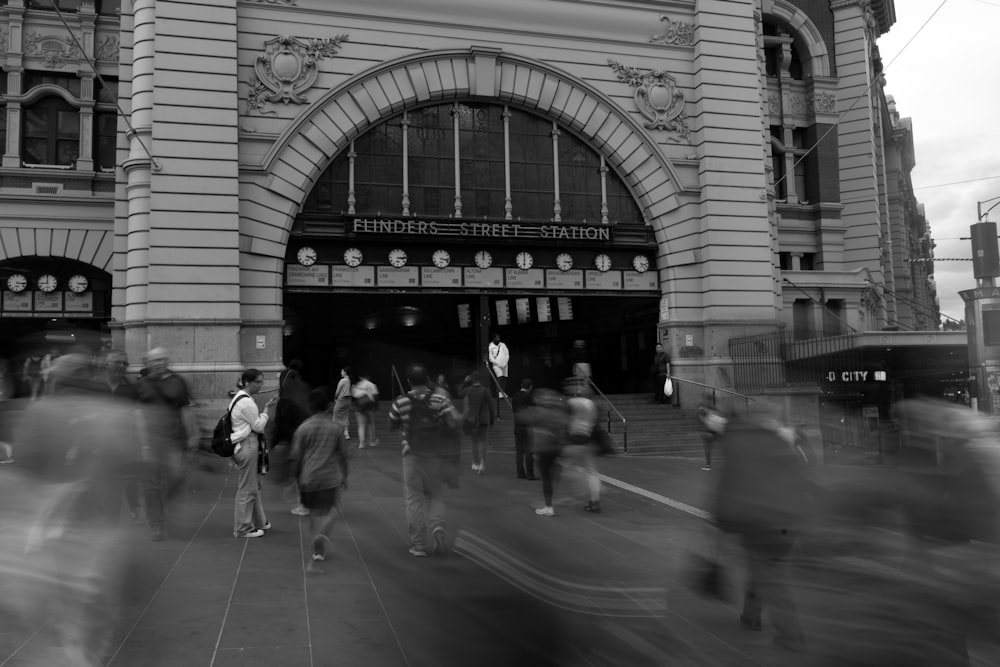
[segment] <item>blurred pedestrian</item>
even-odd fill
[[[261,371],[252,368],[244,371],[238,384],[239,390],[228,406],[232,416],[232,441],[235,445],[233,459],[239,472],[239,476],[234,505],[234,538],[260,538],[271,526],[266,517],[262,502],[260,475],[261,448],[266,447],[263,436],[269,417],[267,410],[277,402],[277,395],[271,397],[264,406],[264,411],[260,410],[253,396],[260,391],[264,383],[264,377]]]
[[[667,404],[671,403],[671,398],[664,393],[664,388],[666,381],[670,376],[671,366],[671,360],[669,355],[665,350],[662,343],[656,343],[651,370],[654,384],[653,391],[653,399],[654,403]]]
[[[148,352],[145,358],[146,375],[136,385],[139,400],[147,407],[142,413],[145,426],[138,431],[142,444],[142,455],[147,471],[145,476],[144,505],[153,541],[162,541],[166,535],[166,509],[178,496],[182,484],[184,451],[198,449],[200,434],[186,381],[169,368],[169,353],[164,347],[155,347]]]
[[[332,419],[330,413],[330,397],[324,387],[311,391],[309,398],[310,417],[301,424],[294,434],[290,458],[301,496],[302,504],[309,509],[309,534],[313,536],[311,560],[307,566],[307,571],[321,574],[324,570],[317,564],[326,559],[335,515],[333,511],[338,502],[341,490],[347,488],[348,462],[343,427]]]
[[[450,400],[442,394],[436,394],[431,391],[426,367],[421,364],[413,364],[408,367],[406,375],[410,390],[393,401],[389,411],[389,429],[402,431],[402,466],[405,504],[410,545],[409,552],[414,557],[427,557],[428,528],[434,552],[443,556],[448,551],[443,490],[443,469],[448,463],[442,456],[442,430],[454,432],[458,426],[459,417]]]
[[[294,432],[309,416],[308,402],[309,388],[302,375],[303,361],[294,358],[279,375],[278,400],[274,410],[273,427],[273,469],[277,475],[279,484],[283,484],[287,495],[299,499],[300,495],[295,477],[290,471],[288,457]],[[299,502],[291,511],[293,515],[304,516],[309,515],[309,510]]]
[[[14,452],[10,443],[11,435],[10,431],[13,418],[11,401],[14,397],[15,389],[14,377],[7,359],[0,355],[0,448],[3,452],[3,456],[0,460],[0,464],[11,464],[15,462]]]
[[[558,460],[566,443],[568,422],[568,409],[563,398],[559,393],[547,388],[539,388],[533,392],[533,406],[522,409],[522,419],[530,431],[530,436],[538,471],[542,482],[543,506],[535,510],[537,515],[550,517],[554,516],[553,500],[555,483],[558,472]]]
[[[597,408],[590,396],[590,388],[583,377],[571,377],[564,381],[565,402],[568,409],[567,442],[562,454],[567,466],[573,466],[583,477],[589,499],[582,509],[595,513],[601,513],[600,496],[601,485],[596,466],[597,443],[595,433],[597,425]]]
[[[589,355],[585,341],[581,339],[573,340],[571,358],[572,365],[570,375],[573,376],[584,378],[589,382],[592,378],[593,374]]]
[[[466,377],[459,394],[464,403],[462,428],[470,441],[472,457],[472,470],[477,476],[485,473],[486,454],[488,443],[488,429],[494,424],[496,417],[496,409],[489,390],[482,385],[481,378],[479,372],[473,372]]]
[[[703,427],[702,436],[704,457],[705,463],[701,469],[707,471],[712,471],[712,453],[715,442],[724,431],[728,420],[712,405],[704,404],[698,408],[698,415]]]
[[[738,538],[743,549],[747,571],[743,606],[740,621],[744,628],[754,631],[762,630],[762,614],[766,605],[769,618],[777,633],[774,644],[797,653],[805,650],[805,641],[789,583],[786,561],[794,546],[805,519],[805,510],[812,485],[806,477],[802,461],[778,432],[777,412],[771,405],[757,404],[747,418],[732,418],[718,441],[725,462],[715,488],[715,516],[719,529]]]
[[[358,376],[353,379],[351,391],[354,405],[360,449],[378,446],[375,422],[375,415],[378,407],[379,393],[378,387],[366,376]]]
[[[110,396],[123,401],[125,406],[132,407],[137,403],[139,395],[135,386],[127,377],[126,372],[128,364],[123,352],[116,350],[111,350],[105,354],[102,373],[97,384],[102,392],[107,392]],[[137,451],[135,459],[128,468],[129,474],[124,482],[124,494],[132,522],[140,522],[143,513],[141,497],[143,489],[144,468]],[[137,436],[134,430],[130,430],[133,441]]]
[[[22,369],[22,379],[25,385],[28,389],[29,396],[31,400],[36,400],[42,396],[44,388],[44,381],[42,371],[42,366],[45,355],[40,354],[33,352],[26,357]]]
[[[506,397],[507,385],[507,380],[509,373],[510,352],[508,346],[501,339],[499,333],[496,333],[488,347],[488,362],[497,382],[499,389],[497,398],[502,399]]]
[[[537,479],[534,474],[534,457],[531,445],[529,428],[524,419],[524,410],[534,404],[532,397],[533,383],[531,378],[523,378],[520,390],[511,397],[514,419],[515,463],[516,475],[518,479],[524,479],[533,480]]]
[[[335,388],[333,399],[333,420],[340,424],[343,428],[346,439],[350,440],[349,423],[352,405],[351,386],[352,385],[351,378],[352,370],[348,365],[340,369],[340,378]]]

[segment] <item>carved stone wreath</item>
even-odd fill
[[[251,109],[262,108],[264,101],[303,104],[308,101],[301,95],[313,85],[318,75],[317,62],[327,57],[333,57],[339,50],[342,43],[349,38],[345,33],[332,38],[303,40],[290,36],[279,36],[265,42],[265,51],[256,58],[254,69],[255,76],[251,78],[248,100]]]
[[[639,110],[648,120],[645,124],[646,129],[659,129],[675,132],[680,138],[689,139],[690,133],[684,111],[684,94],[677,88],[675,78],[664,70],[649,70],[644,72],[638,68],[625,66],[614,60],[608,60],[608,64],[615,71],[620,81],[634,87],[634,99]]]
[[[663,32],[650,37],[648,42],[655,43],[687,46],[692,44],[694,40],[694,28],[693,24],[672,20],[669,16],[661,15],[659,20],[665,24]]]
[[[96,53],[96,61],[117,62],[119,55],[119,40],[117,36],[108,35],[103,38],[98,46]]]
[[[68,61],[81,57],[80,51],[71,39],[53,35],[43,35],[39,33],[30,33],[25,38],[25,53],[29,55],[41,56],[46,67],[51,69],[60,68]]]

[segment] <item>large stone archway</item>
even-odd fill
[[[262,162],[262,174],[245,178],[241,199],[241,267],[248,272],[268,271],[279,276],[270,290],[256,289],[242,300],[244,320],[280,319],[281,275],[288,233],[300,206],[327,165],[358,136],[383,119],[410,107],[437,101],[479,99],[511,104],[555,120],[580,135],[620,173],[660,237],[659,218],[678,207],[677,195],[683,190],[675,169],[642,125],[604,94],[582,80],[538,61],[493,49],[471,47],[465,50],[437,51],[388,62],[355,77],[327,93],[291,124]]]

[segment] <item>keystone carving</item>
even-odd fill
[[[609,66],[614,70],[620,81],[634,87],[634,99],[639,110],[647,119],[645,125],[646,129],[660,129],[673,132],[683,139],[689,139],[690,133],[684,111],[684,94],[677,88],[675,78],[664,70],[649,70],[645,72],[634,67],[625,66],[614,60],[608,60]]]
[[[648,41],[654,43],[685,46],[693,44],[694,39],[694,28],[693,24],[672,20],[669,16],[661,15],[659,20],[665,24],[663,32],[650,37]]]
[[[250,81],[251,94],[255,96],[253,100],[247,99],[251,109],[261,108],[264,102],[277,102],[303,104],[308,101],[301,95],[313,85],[318,75],[317,63],[325,58],[334,56],[340,49],[341,44],[349,38],[345,33],[332,38],[303,40],[290,36],[279,36],[265,42],[265,52],[257,56],[254,66],[254,73]]]
[[[39,33],[30,33],[25,38],[25,54],[39,56],[43,59],[45,66],[51,69],[61,68],[67,61],[77,59],[82,55],[76,45],[71,39],[53,35],[43,35]]]

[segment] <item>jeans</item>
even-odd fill
[[[530,477],[534,477],[534,458],[531,450],[530,435],[528,428],[515,426],[514,434],[515,444],[515,457],[516,473],[518,478]]]
[[[560,456],[559,450],[545,450],[536,454],[539,471],[542,482],[544,505],[551,508],[554,488],[554,482],[558,469],[558,460]]]
[[[359,446],[364,447],[375,446],[378,442],[375,430],[375,410],[369,411],[356,411],[355,415],[359,439]]]
[[[445,529],[445,510],[442,479],[442,461],[435,456],[409,452],[402,457],[402,465],[405,507],[411,548],[424,549],[428,542],[428,528],[432,532],[437,529]]]
[[[262,528],[267,522],[262,503],[261,494],[261,484],[258,472],[258,443],[256,435],[253,433],[241,442],[239,450],[232,456],[239,473],[238,485],[235,498],[234,521],[234,537]]]
[[[487,435],[487,425],[483,424],[479,424],[467,433],[471,444],[471,448],[473,463],[475,465],[485,464],[486,451],[488,442]]]

